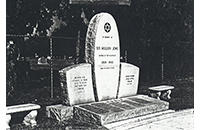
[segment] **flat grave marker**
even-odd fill
[[[89,103],[85,104],[79,105],[74,106],[74,120],[78,120],[92,124],[103,125],[131,118],[133,118],[144,115],[166,110],[169,108],[169,103],[164,101],[159,100],[143,95],[134,95],[136,96],[127,97],[119,99],[113,99],[105,101]]]

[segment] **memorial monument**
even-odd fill
[[[110,14],[106,13],[102,13],[95,15],[91,20],[89,24],[86,36],[85,49],[85,55],[86,63],[90,63],[92,66],[92,71],[94,84],[93,84],[96,91],[97,99],[99,101],[108,99],[112,99],[116,98],[118,82],[119,78],[120,55],[119,42],[119,37],[117,27],[114,19]]]
[[[144,115],[161,111],[167,110],[169,107],[169,103],[167,102],[152,98],[145,95],[137,95],[139,76],[139,67],[132,65],[132,64],[120,62],[120,49],[119,36],[117,27],[116,23],[114,19],[110,14],[106,13],[101,13],[94,15],[89,24],[86,36],[85,47],[85,59],[86,63],[79,64],[72,66],[67,67],[59,71],[60,75],[60,83],[62,90],[62,96],[63,104],[55,105],[47,107],[47,113],[48,117],[54,118],[60,121],[63,121],[70,118],[72,119],[94,124],[103,125]]]

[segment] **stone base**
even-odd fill
[[[46,113],[47,117],[58,120],[59,121],[68,121],[73,119],[73,107],[71,106],[67,106],[60,104],[56,105],[54,105],[48,106],[46,108]]]
[[[150,123],[153,122],[160,120],[162,120],[168,118],[169,118],[169,114],[171,114],[175,112],[175,110],[164,110],[166,111],[162,111],[150,114],[137,117],[129,119],[116,122],[112,123],[111,123],[104,125],[104,127],[110,130],[128,130],[136,128],[136,127],[145,125]]]
[[[127,97],[125,98],[115,99],[104,101],[91,103],[79,105],[74,106],[74,119],[76,120],[80,120],[80,121],[92,124],[103,125],[114,122],[131,118],[140,116],[157,112],[167,110],[169,107],[169,103],[164,101],[159,100],[149,97],[145,95],[137,95],[135,96]]]
[[[194,109],[192,108],[193,109],[188,109],[177,111],[173,110],[169,110],[158,112],[152,114],[144,115],[146,116],[141,116],[136,118],[132,118],[130,119],[117,122],[104,125],[104,127],[105,127],[110,130],[194,130]]]

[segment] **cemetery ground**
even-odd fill
[[[7,100],[7,104],[11,105],[29,103],[33,103],[41,105],[41,109],[38,111],[38,115],[36,119],[38,124],[33,128],[26,126],[21,123],[23,119],[23,115],[27,114],[27,112],[20,113],[14,114],[12,115],[12,119],[10,123],[11,129],[15,130],[22,129],[46,129],[50,130],[61,129],[105,129],[104,127],[86,124],[79,122],[70,121],[66,122],[59,122],[55,120],[47,118],[46,113],[46,106],[54,104],[60,104],[61,100],[59,95],[60,93],[60,89],[59,82],[58,82],[54,82],[54,89],[53,87],[54,92],[53,99],[51,98],[50,85],[50,77],[44,76],[44,75],[39,78],[34,72],[35,77],[26,81],[26,84],[28,84],[31,86],[21,86],[20,90],[17,90],[13,92],[11,96]],[[171,81],[164,83],[167,84],[172,85],[176,88],[172,91],[171,97],[172,97],[169,101],[169,105],[170,109],[177,111],[186,109],[190,108],[194,108],[194,81],[193,77],[189,77],[191,78],[179,79],[174,80],[176,81]],[[140,86],[139,84],[138,89],[138,94],[143,94],[147,95],[148,93],[148,85],[144,85]],[[59,78],[58,73],[54,72],[54,79],[55,81],[59,81],[58,78]],[[48,76],[48,71],[46,71],[46,73]]]

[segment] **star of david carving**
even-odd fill
[[[109,23],[105,23],[104,28],[104,29],[107,33],[110,32],[111,28],[111,25]]]

